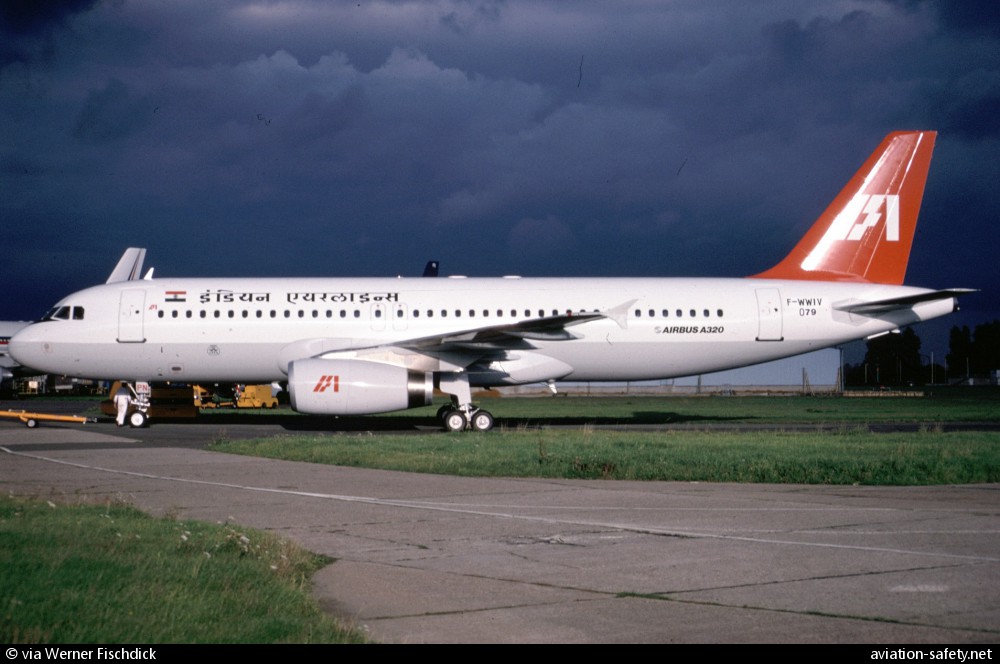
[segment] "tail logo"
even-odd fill
[[[864,214],[864,219],[854,225],[843,239],[849,241],[859,241],[867,228],[875,227],[882,218],[884,205],[886,222],[886,240],[892,242],[899,242],[899,196],[894,194],[884,195],[870,195],[860,194],[855,196],[845,215],[851,214],[850,209],[854,207],[862,208],[860,214],[854,218]]]
[[[339,392],[339,375],[323,375],[318,380],[312,391],[315,393],[321,393],[331,388],[333,392]]]
[[[832,243],[836,241],[856,242],[861,240],[869,229],[876,227],[885,218],[885,239],[889,242],[899,242],[900,235],[899,194],[861,194],[855,195],[831,224],[818,244],[802,264],[802,268],[806,270],[816,269],[827,253]]]

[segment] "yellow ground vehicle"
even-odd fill
[[[272,409],[278,405],[278,400],[272,393],[271,385],[259,385],[209,386],[194,385],[194,403],[199,408],[217,408],[222,407],[245,408],[261,408]]]

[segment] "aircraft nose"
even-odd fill
[[[32,324],[13,334],[8,343],[8,351],[12,359],[22,366],[29,368],[38,368],[44,353],[43,349],[44,345],[37,337]]]

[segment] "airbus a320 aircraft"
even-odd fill
[[[870,337],[950,313],[966,289],[935,290],[902,286],[936,133],[909,131],[889,134],[786,258],[765,272],[746,278],[283,278],[139,279],[144,249],[128,249],[107,283],[66,296],[41,320],[15,334],[9,348],[16,361],[43,372],[107,380],[258,383],[286,381],[293,408],[303,413],[328,415],[369,414],[430,405],[435,386],[452,398],[440,411],[446,430],[490,430],[494,417],[471,403],[471,388],[557,381],[635,381],[686,376],[755,364]],[[141,414],[132,425],[146,423]]]

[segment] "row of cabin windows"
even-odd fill
[[[279,313],[276,309],[268,312],[259,309],[254,312],[245,309],[238,312],[234,310],[195,311],[185,310],[182,317],[192,318],[196,315],[200,318],[223,318],[223,312],[227,318],[250,318],[252,314],[257,318],[279,318]],[[294,317],[303,318],[321,318],[325,312],[325,318],[335,318],[334,310],[314,311],[298,310]],[[349,317],[361,318],[361,310],[357,309],[352,311],[341,309],[338,318],[345,319]],[[653,319],[658,315],[655,309],[649,308],[645,313],[640,308],[634,311],[635,318],[640,318],[645,315]],[[406,311],[401,308],[396,308],[395,313],[396,318],[404,318]],[[168,313],[171,318],[182,318],[180,310],[173,310]],[[294,313],[290,310],[283,310],[281,318],[292,318]],[[427,309],[423,315],[427,318],[434,318],[435,310]],[[377,308],[373,312],[374,318],[381,318],[384,310]],[[415,309],[411,311],[412,318],[421,318],[421,310]],[[670,317],[670,309],[661,309],[660,316],[664,318]],[[686,316],[683,309],[675,309],[675,316],[679,318]],[[699,312],[695,309],[688,309],[688,317],[697,317]],[[439,314],[442,319],[448,317],[449,311],[441,308]],[[535,314],[530,310],[524,309],[524,318],[530,318]],[[545,317],[548,313],[542,309],[537,309],[537,317]],[[702,317],[711,317],[710,309],[702,309]],[[518,318],[518,311],[512,308],[509,312],[512,318]],[[505,311],[497,308],[496,317],[505,317]],[[158,318],[167,318],[167,312],[159,309]],[[486,318],[490,317],[490,310],[482,309],[482,317]],[[455,308],[454,317],[462,317],[463,311]],[[477,311],[469,308],[468,317],[476,317]],[[723,309],[716,309],[716,316],[721,318],[724,314]],[[551,316],[561,315],[557,309],[551,309]],[[573,314],[568,309],[565,314]],[[82,318],[82,309],[79,316]]]
[[[693,318],[698,316],[698,311],[694,308],[688,310],[688,316]],[[679,308],[675,310],[675,316],[680,318],[685,316],[684,310]],[[651,308],[647,310],[648,317],[655,318],[657,314],[655,309]],[[664,318],[670,317],[670,311],[662,308],[660,316]],[[711,311],[707,308],[702,310],[702,316],[706,318],[711,317]],[[635,309],[634,314],[636,318],[641,318],[644,314],[641,309]],[[716,309],[716,316],[720,318],[724,316],[723,309]]]
[[[251,311],[245,310],[210,311],[202,310],[196,311],[186,310],[182,313],[178,310],[169,311],[169,317],[174,318],[184,317],[215,318],[250,318],[252,314],[257,318],[308,318],[334,318],[336,312],[329,310],[322,312],[318,310],[307,311],[298,309],[295,314],[290,310],[279,311],[275,310],[266,311],[262,310]],[[339,310],[339,318],[361,318],[361,310],[356,309],[352,311],[346,310]],[[404,318],[405,310],[396,308],[395,313],[396,318]],[[383,314],[383,309],[375,309],[372,314],[376,318],[381,318]],[[415,309],[411,311],[412,318],[421,318],[421,310]],[[432,319],[435,315],[435,311],[427,309],[424,316]],[[441,309],[439,315],[443,318],[449,317],[449,310]],[[454,312],[454,317],[463,317],[463,311],[457,308]],[[473,309],[468,309],[468,317],[476,317],[477,311]],[[158,318],[165,318],[168,314],[163,310],[158,310]],[[542,317],[547,315],[546,310],[538,309],[537,316]],[[504,317],[505,311],[499,309],[495,311],[497,317]],[[490,311],[485,309],[481,311],[483,317],[490,317]],[[524,312],[524,317],[530,317],[534,314],[527,308]],[[511,309],[510,316],[516,318],[518,314],[517,310]],[[558,310],[552,309],[551,316],[560,315]],[[573,313],[567,309],[567,314]]]

